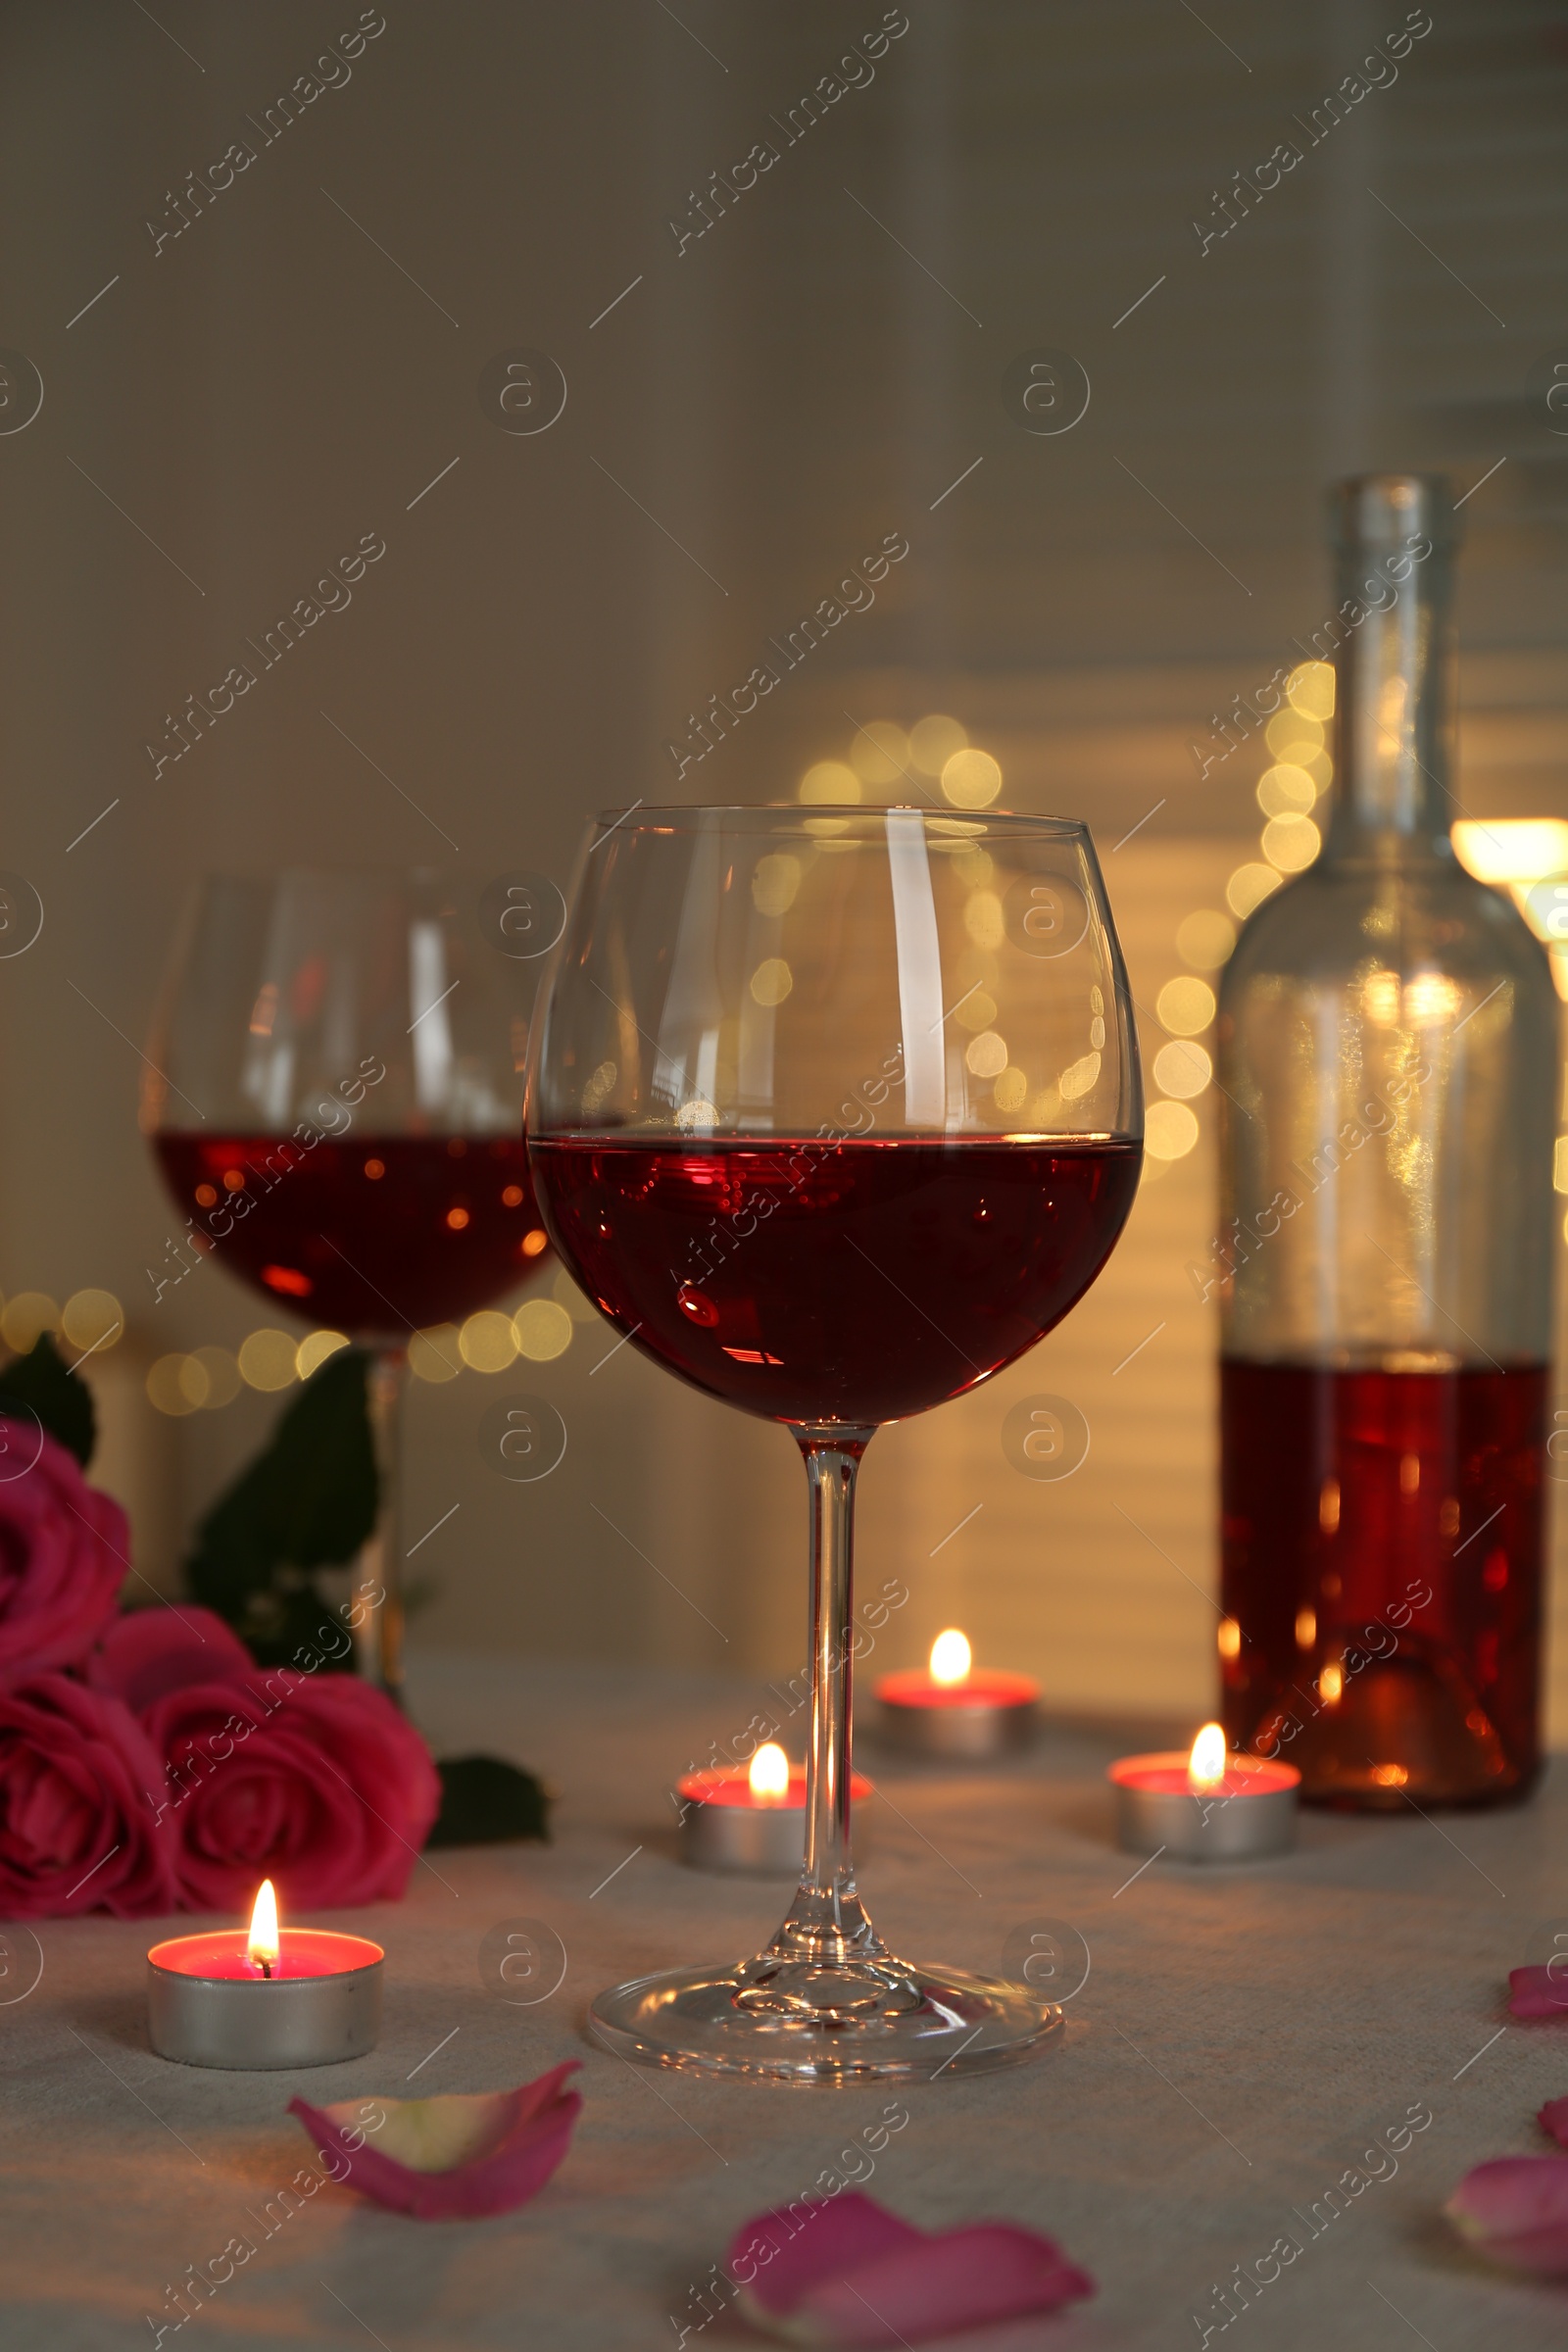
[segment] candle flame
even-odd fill
[[[247,1959],[253,1966],[260,1967],[265,1975],[270,1976],[279,1954],[279,1933],[275,1892],[270,1880],[265,1880],[259,1889],[253,1910],[247,1943]]]
[[[1200,1730],[1194,1741],[1189,1764],[1189,1781],[1196,1789],[1213,1789],[1224,1780],[1227,1766],[1227,1748],[1224,1731],[1218,1723],[1210,1722]]]
[[[933,1643],[930,1655],[929,1670],[932,1681],[945,1688],[965,1682],[969,1676],[972,1660],[971,1646],[964,1634],[956,1628],[941,1632]]]
[[[786,1798],[789,1790],[790,1769],[785,1751],[777,1743],[769,1742],[760,1747],[750,1764],[749,1783],[753,1799],[760,1804],[777,1804]]]

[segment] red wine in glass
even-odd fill
[[[463,1316],[490,1302],[531,1273],[547,1245],[521,1138],[355,1134],[351,1141],[319,1140],[310,1150],[285,1138],[165,1130],[155,1137],[156,1152],[171,1190],[212,1244],[220,1263],[294,1312],[356,1335],[407,1336],[409,1330]]]
[[[1414,1803],[1484,1804],[1526,1793],[1538,1776],[1544,1527],[1541,1468],[1546,1437],[1547,1367],[1538,1364],[1424,1370],[1340,1369],[1231,1359],[1222,1362],[1224,1605],[1234,1653],[1224,1659],[1225,1724],[1231,1742],[1297,1763],[1309,1801],[1404,1812]]]
[[[375,1597],[355,1615],[362,1664],[395,1690],[400,1681],[397,1412],[412,1336],[499,1300],[549,1260],[520,1135],[520,1067],[537,924],[517,918],[540,905],[536,876],[476,891],[448,874],[368,870],[210,877],[191,901],[145,1058],[142,1120],[172,1194],[216,1260],[283,1312],[369,1343],[368,1395],[381,1472],[380,1521],[357,1567],[357,1592]]]
[[[1137,1189],[1142,1147],[1123,1138],[1016,1145],[979,1138],[939,1141],[909,1138],[646,1144],[592,1136],[542,1138],[532,1150],[547,1221],[565,1256],[613,1324],[689,1383],[743,1409],[788,1422],[830,1419],[857,1425],[896,1420],[960,1394],[1012,1360],[1057,1323],[1095,1279],[1118,1236]]]

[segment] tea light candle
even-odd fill
[[[267,1880],[258,1893],[249,1929],[202,1934],[158,1943],[148,1951],[148,2014],[151,2044],[158,2055],[186,2064],[238,2071],[261,2071],[319,2066],[363,2055],[374,2047],[380,2030],[383,1950],[360,1936],[302,1928],[279,1929],[273,1886]]]
[[[885,1675],[873,1686],[878,1707],[876,1727],[881,1740],[906,1751],[946,1760],[982,1760],[1026,1745],[1038,1725],[1038,1684],[1018,1673],[973,1671],[971,1646],[962,1632],[949,1628],[933,1642],[928,1672],[909,1671]]]
[[[798,1876],[804,1862],[807,1779],[804,1769],[792,1769],[782,1747],[770,1742],[760,1747],[749,1766],[703,1769],[684,1776],[676,1785],[676,1798],[681,1810],[682,1859],[697,1868]],[[872,1793],[870,1782],[851,1773],[851,1798],[858,1804]],[[864,1855],[867,1841],[864,1821],[858,1816],[855,1831],[857,1857]]]
[[[1285,1852],[1295,1844],[1300,1773],[1291,1765],[1227,1751],[1223,1727],[1211,1722],[1200,1730],[1189,1754],[1172,1750],[1123,1758],[1109,1766],[1107,1776],[1116,1790],[1119,1843],[1129,1853],[1152,1855],[1158,1852],[1189,1861],[1232,1861],[1257,1859]]]

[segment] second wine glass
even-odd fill
[[[374,1350],[369,1392],[383,1485],[379,1526],[358,1568],[356,1620],[374,1637],[361,1643],[363,1664],[395,1692],[402,1685],[402,1606],[397,1516],[397,1418],[411,1337],[487,1305],[541,1267],[547,1250],[518,1125],[526,1022],[505,919],[439,873],[299,872],[261,877],[212,877],[199,888],[177,945],[149,1049],[142,1116],[167,1181],[200,1246],[277,1307],[365,1342]]]

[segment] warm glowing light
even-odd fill
[[[965,1050],[964,1059],[970,1071],[980,1078],[996,1078],[1008,1066],[1009,1054],[1005,1041],[996,1030],[984,1030],[972,1040]]]
[[[309,1380],[330,1357],[351,1345],[347,1336],[332,1329],[318,1329],[311,1332],[298,1346],[295,1358],[297,1374],[301,1381]]]
[[[409,1365],[415,1377],[433,1384],[441,1384],[458,1377],[462,1367],[458,1328],[449,1322],[414,1333],[409,1346]]]
[[[62,1314],[62,1327],[66,1337],[74,1348],[87,1353],[96,1353],[116,1344],[125,1328],[123,1311],[115,1296],[100,1289],[86,1289],[73,1295],[67,1301]]]
[[[206,1384],[202,1403],[208,1409],[219,1409],[230,1403],[240,1395],[243,1384],[236,1358],[230,1350],[212,1346],[205,1346],[194,1350],[189,1362],[199,1370]],[[185,1376],[182,1372],[181,1383],[183,1388]]]
[[[529,1258],[539,1255],[548,1246],[549,1236],[543,1228],[533,1228],[525,1236],[521,1246],[523,1254]]]
[[[1337,1704],[1344,1692],[1344,1669],[1338,1662],[1330,1662],[1323,1667],[1319,1679],[1319,1690],[1325,1704],[1331,1706]]]
[[[158,1411],[177,1418],[196,1410],[205,1399],[205,1390],[196,1395],[189,1394],[185,1379],[187,1359],[182,1353],[171,1353],[158,1358],[147,1371],[145,1386],[149,1399]]]
[[[971,1646],[965,1635],[957,1629],[948,1629],[939,1634],[932,1645],[929,1663],[929,1672],[933,1682],[944,1687],[953,1687],[967,1680],[972,1662]]]
[[[1296,760],[1299,749],[1311,754],[1321,747],[1323,732],[1322,723],[1289,709],[1268,721],[1264,734],[1270,752],[1279,760]]]
[[[1276,816],[1262,829],[1261,844],[1265,857],[1286,873],[1300,872],[1316,858],[1321,845],[1321,832],[1311,818],[1299,814],[1289,813]]]
[[[849,757],[851,766],[862,782],[875,786],[888,786],[908,774],[909,740],[903,728],[893,722],[873,720],[860,726],[852,740]]]
[[[279,1954],[279,1933],[275,1892],[270,1880],[265,1880],[257,1894],[247,1938],[247,1957],[252,1966],[259,1967],[270,1976]]]
[[[551,1361],[564,1352],[571,1344],[573,1329],[572,1318],[567,1309],[555,1299],[536,1299],[527,1301],[517,1309],[513,1319],[517,1353],[535,1362]]]
[[[25,1292],[9,1300],[0,1319],[0,1334],[8,1348],[18,1354],[28,1354],[42,1333],[58,1331],[61,1323],[60,1310],[53,1298],[44,1294]]]
[[[1227,1660],[1234,1660],[1239,1656],[1242,1644],[1242,1636],[1240,1624],[1236,1619],[1226,1616],[1220,1620],[1217,1630],[1217,1644],[1220,1656]]]
[[[1227,1748],[1224,1731],[1218,1723],[1210,1722],[1202,1727],[1194,1741],[1189,1763],[1189,1781],[1194,1788],[1212,1789],[1223,1782],[1227,1766]]]
[[[1091,1093],[1099,1081],[1102,1064],[1102,1055],[1098,1049],[1077,1059],[1061,1072],[1057,1082],[1058,1093],[1063,1101],[1076,1101]]]
[[[469,1316],[459,1329],[459,1348],[464,1360],[471,1369],[487,1375],[507,1370],[519,1352],[513,1318],[498,1310],[486,1309]]]
[[[908,742],[911,762],[923,775],[939,777],[949,759],[967,746],[967,733],[961,722],[947,714],[933,713],[921,718],[910,731]]]
[[[1243,920],[1278,886],[1282,877],[1272,866],[1253,861],[1238,867],[1227,881],[1225,895],[1233,913]]]
[[[762,1744],[752,1759],[749,1771],[749,1785],[753,1799],[760,1804],[777,1804],[785,1800],[789,1794],[790,1769],[788,1759],[782,1747],[772,1741]]]
[[[1174,1101],[1155,1101],[1150,1104],[1146,1113],[1145,1136],[1146,1154],[1154,1161],[1173,1161],[1186,1155],[1198,1143],[1200,1132],[1199,1120],[1187,1103]]]
[[[1335,707],[1335,672],[1332,663],[1319,661],[1309,661],[1296,666],[1286,682],[1286,693],[1293,710],[1300,715],[1322,722],[1332,716]]]
[[[1197,1036],[1209,1026],[1215,1016],[1216,1001],[1214,992],[1207,982],[1190,975],[1183,975],[1166,983],[1159,991],[1155,1004],[1156,1017],[1168,1032],[1181,1038]]]
[[[1316,1641],[1317,1626],[1315,1610],[1306,1606],[1297,1613],[1295,1628],[1297,1644],[1304,1650],[1312,1649]]]
[[[272,1327],[265,1327],[248,1336],[238,1350],[238,1369],[247,1385],[264,1393],[281,1390],[298,1379],[298,1343],[288,1334]]]
[[[1258,781],[1255,798],[1267,817],[1278,819],[1293,813],[1301,814],[1311,810],[1318,797],[1316,781],[1304,767],[1294,763],[1279,763],[1269,768]]]
[[[842,761],[824,760],[814,763],[803,776],[798,791],[798,800],[805,805],[825,806],[858,804],[862,796],[861,780],[854,768]]]
[[[1451,839],[1457,858],[1476,879],[1489,883],[1528,883],[1568,871],[1568,820],[1548,818],[1460,820],[1451,827]]]
[[[1362,983],[1363,1005],[1365,1016],[1373,1026],[1389,1027],[1397,1023],[1400,1007],[1400,990],[1397,974],[1386,969],[1373,969],[1365,974]]]
[[[1226,962],[1235,945],[1237,927],[1227,916],[1213,909],[1200,908],[1186,916],[1176,930],[1176,948],[1185,962],[1201,971],[1216,971]]]
[[[792,991],[795,982],[789,961],[779,957],[770,957],[759,964],[750,981],[750,994],[760,1005],[771,1007],[782,1004]]]
[[[990,806],[999,797],[1003,782],[1003,770],[993,756],[977,748],[967,748],[955,752],[943,766],[940,782],[944,796],[956,808],[975,809]]]
[[[800,886],[803,870],[800,861],[787,854],[771,853],[760,858],[755,869],[751,886],[753,900],[760,913],[771,918],[781,917],[792,906]]]
[[[1405,986],[1403,996],[1404,1018],[1407,1025],[1426,1026],[1437,1025],[1456,1017],[1463,1000],[1463,993],[1458,983],[1440,972],[1417,973]]]
[[[1153,1060],[1152,1071],[1154,1082],[1166,1095],[1182,1100],[1198,1096],[1207,1088],[1212,1076],[1212,1061],[1204,1048],[1190,1039],[1176,1039],[1160,1048]]]

